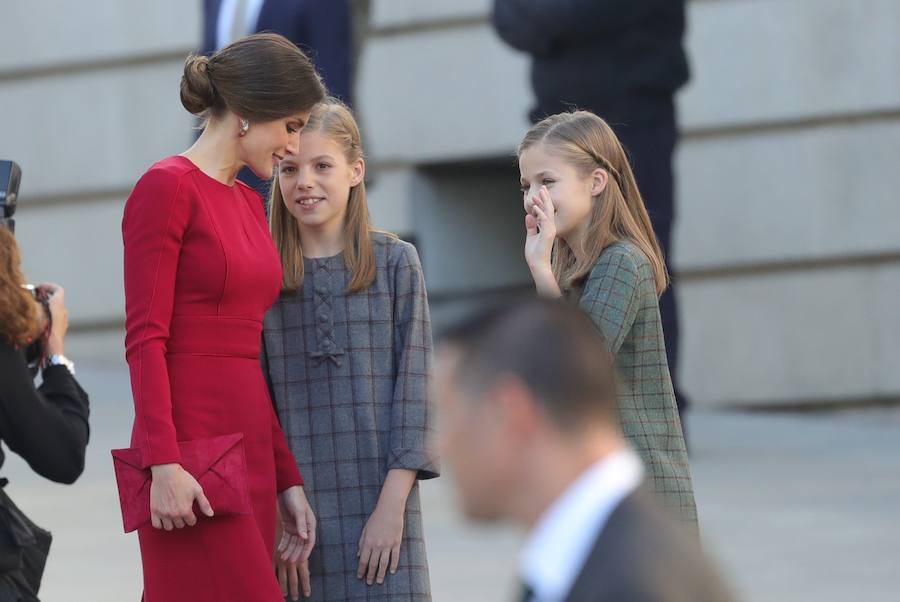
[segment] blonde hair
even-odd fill
[[[12,233],[4,227],[0,225],[0,337],[15,347],[24,347],[39,335],[40,327],[40,318],[37,305],[31,293],[21,286],[26,282],[20,268],[21,258],[16,241]]]
[[[345,247],[343,254],[345,263],[353,275],[347,292],[359,292],[372,284],[376,275],[376,266],[371,233],[380,232],[371,227],[364,181],[351,188],[344,225]],[[283,291],[296,292],[303,284],[304,268],[299,226],[284,204],[283,196],[276,176],[272,186],[269,200],[270,212],[270,229],[281,258],[283,269]],[[303,132],[321,132],[340,145],[344,152],[346,161],[351,164],[364,157],[359,128],[350,110],[337,99],[329,98],[313,108]]]
[[[520,158],[524,150],[543,143],[586,177],[599,167],[609,174],[607,186],[594,200],[587,229],[581,243],[584,252],[579,257],[565,241],[558,237],[554,244],[552,266],[555,277],[563,289],[571,289],[590,272],[603,250],[615,242],[625,240],[632,242],[648,257],[654,274],[657,294],[662,294],[669,280],[662,251],[655,234],[625,151],[614,132],[603,119],[587,111],[574,111],[550,116],[536,124],[528,131],[516,151]]]

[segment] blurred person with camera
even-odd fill
[[[20,266],[20,254],[14,235],[6,228],[0,226],[0,437],[10,450],[21,456],[35,472],[55,482],[72,484],[83,471],[89,434],[89,398],[74,377],[74,364],[63,354],[68,322],[63,288],[52,284],[42,284],[32,290],[26,287]],[[37,592],[50,544],[50,534],[32,523],[12,502],[4,491],[0,491],[0,602],[37,600]],[[39,368],[42,374],[42,384],[36,388],[34,382],[35,373]],[[0,466],[5,457],[0,449]],[[0,486],[6,486],[6,479],[0,479]]]

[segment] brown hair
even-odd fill
[[[499,379],[510,376],[519,379],[530,391],[558,428],[570,432],[578,432],[598,423],[613,424],[616,420],[616,373],[613,356],[608,351],[601,334],[588,315],[572,305],[561,301],[530,296],[482,310],[442,333],[441,342],[459,350],[461,359],[454,378],[468,390],[470,401],[477,401]],[[533,353],[538,347],[542,353]]]
[[[25,280],[20,268],[21,258],[17,243],[12,233],[4,227],[0,227],[0,336],[13,346],[24,347],[37,335],[40,329],[38,307],[29,291],[21,287]]]
[[[372,239],[372,232],[388,233],[372,228],[366,198],[365,181],[351,188],[344,225],[345,247],[343,255],[345,263],[353,275],[347,292],[358,292],[369,286],[375,280],[376,268]],[[293,293],[302,286],[304,275],[303,257],[299,226],[285,206],[280,186],[276,180],[271,187],[269,203],[271,231],[282,261],[283,271],[283,290]],[[320,131],[342,146],[347,162],[352,163],[364,158],[359,128],[350,110],[339,100],[329,97],[325,102],[318,104],[313,110],[303,132]]]
[[[654,273],[657,293],[661,294],[668,285],[668,276],[662,251],[655,234],[625,151],[612,129],[603,119],[587,111],[576,111],[549,116],[532,127],[518,146],[518,156],[531,147],[541,143],[547,145],[586,177],[599,167],[608,173],[608,182],[603,192],[594,199],[587,230],[581,242],[584,252],[580,261],[567,242],[558,237],[554,244],[552,267],[556,279],[564,289],[569,289],[588,274],[603,250],[614,242],[625,240],[632,242],[647,256]]]
[[[188,111],[206,118],[220,115],[227,109],[241,117],[253,121],[265,122],[280,119],[309,110],[325,97],[325,88],[312,63],[305,54],[286,38],[278,34],[262,33],[244,37],[223,48],[211,56],[191,55],[186,59],[180,89],[181,102]]]

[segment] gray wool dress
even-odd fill
[[[312,601],[431,601],[429,575],[423,536],[418,480],[412,489],[407,502],[399,568],[396,574],[388,573],[383,584],[370,586],[356,577],[358,544],[364,525],[374,509],[388,470],[397,468],[417,471],[419,480],[438,476],[437,462],[426,446],[429,431],[428,380],[432,342],[425,286],[417,252],[412,245],[383,234],[373,234],[378,276],[369,289],[349,295],[345,292],[352,277],[341,256],[306,260],[303,287],[295,294],[283,294],[264,320],[263,362],[282,427],[305,480],[304,489],[318,520],[317,542],[310,560]]]

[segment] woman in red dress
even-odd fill
[[[312,107],[324,97],[324,89],[310,61],[289,40],[273,34],[260,34],[239,40],[209,58],[191,55],[187,60],[181,85],[182,105],[206,119],[205,131],[188,151],[156,163],[139,180],[127,202],[123,222],[126,312],[126,355],[130,369],[135,408],[132,446],[141,449],[142,464],[152,471],[150,505],[152,524],[138,530],[143,564],[145,602],[279,601],[283,598],[274,573],[276,502],[281,511],[284,535],[277,551],[294,561],[307,559],[315,540],[315,520],[303,493],[301,477],[274,413],[259,361],[263,315],[280,293],[281,263],[269,234],[260,196],[235,178],[240,168],[248,165],[259,177],[270,177],[274,166],[288,152],[297,153],[300,132]],[[197,481],[181,467],[178,442],[203,439],[242,432],[253,515],[216,516]]]

